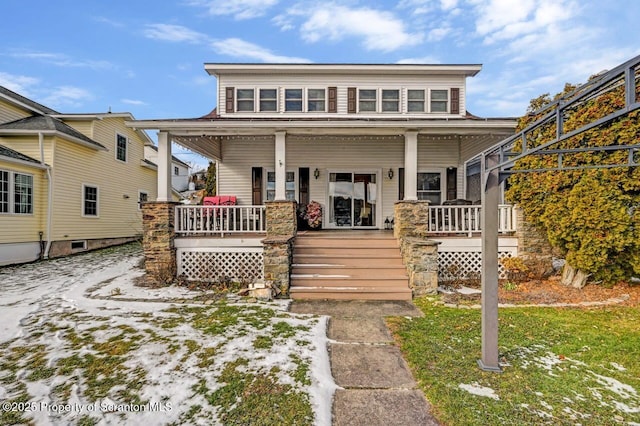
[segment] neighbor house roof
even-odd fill
[[[75,142],[93,149],[107,151],[106,147],[90,138],[66,124],[60,120],[49,116],[39,115],[29,117],[2,124],[0,124],[0,134],[7,134],[18,135],[42,133],[49,134],[57,134],[65,137]]]
[[[17,104],[39,114],[58,114],[58,112],[54,110],[36,102],[10,90],[3,86],[0,86],[0,98],[6,99],[15,104]]]
[[[172,161],[182,165],[186,167],[190,167],[190,166],[181,160],[176,157],[172,155]],[[147,144],[149,145],[144,145],[152,149],[157,152],[158,150],[158,148],[154,145],[153,145]],[[154,164],[156,163],[151,163]]]
[[[41,162],[35,159],[5,146],[0,145],[0,158],[14,162],[31,165],[33,166],[42,168],[45,167]]]

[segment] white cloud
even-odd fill
[[[265,48],[249,42],[236,38],[228,38],[228,39],[212,41],[211,46],[215,49],[217,53],[235,57],[246,58],[263,62],[286,63],[306,63],[311,62],[307,59],[298,57],[292,57],[274,54],[271,50]]]
[[[364,47],[368,50],[393,51],[405,47],[413,46],[423,41],[423,34],[407,32],[403,21],[390,12],[364,8],[356,8],[352,9],[345,6],[334,4],[326,4],[306,11],[306,21],[301,25],[300,32],[303,39],[311,43],[323,40],[340,41],[348,37],[362,38]],[[299,8],[295,13],[300,13]]]
[[[70,86],[59,86],[49,92],[49,94],[44,97],[42,102],[46,105],[51,106],[56,109],[63,107],[80,107],[84,102],[92,100],[94,98],[92,94],[86,90],[78,87]]]
[[[149,24],[144,31],[144,34],[147,38],[166,41],[177,42],[199,43],[204,42],[209,38],[206,35],[192,30],[184,26],[168,24]]]
[[[232,15],[235,19],[240,20],[256,18],[264,15],[268,9],[277,4],[279,0],[195,0],[188,3],[188,5],[206,8],[209,14],[214,16],[223,15]]]
[[[138,106],[147,105],[147,103],[143,101],[139,100],[135,100],[129,99],[123,98],[125,99],[121,99],[121,102],[125,104]]]
[[[88,68],[95,70],[106,69],[113,69],[116,67],[111,63],[104,60],[80,60],[74,59],[64,54],[48,52],[26,51],[15,51],[9,54],[13,58],[34,60],[53,65],[63,67]]]
[[[30,97],[32,95],[30,93],[33,87],[39,84],[40,80],[36,78],[27,76],[10,74],[4,72],[0,72],[0,85],[5,87],[21,95],[26,97]]]
[[[449,27],[442,27],[440,28],[436,28],[429,31],[427,38],[427,40],[431,42],[436,41],[440,41],[442,40],[449,35],[452,31],[453,30]]]
[[[400,59],[402,60],[397,61],[398,64],[439,64],[443,62],[441,61],[435,57],[431,56],[425,56],[423,57],[419,57]]]

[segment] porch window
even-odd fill
[[[277,111],[277,89],[260,89],[260,112],[273,112]]]
[[[442,181],[441,174],[437,172],[428,172],[424,173],[418,173],[417,180],[417,196],[419,200],[429,200],[432,205],[440,205],[442,201]]]
[[[116,159],[120,161],[125,162],[127,161],[127,147],[128,141],[126,137],[122,135],[118,134],[116,136]]]
[[[448,90],[431,90],[431,107],[430,112],[448,112]]]
[[[399,112],[399,103],[400,97],[399,90],[382,90],[382,112]]]
[[[296,201],[296,191],[295,172],[291,171],[286,172],[285,195],[287,200],[292,201]],[[271,171],[267,173],[267,178],[266,197],[267,201],[273,201],[275,198],[275,172]]]
[[[309,112],[325,112],[325,89],[308,89],[307,96],[308,94],[308,100],[307,104]]]
[[[303,92],[302,89],[285,89],[285,111],[290,112],[301,112],[303,104],[302,95]]]
[[[408,96],[407,106],[408,112],[425,112],[425,90],[408,90],[407,94]]]
[[[0,170],[0,213],[29,214],[33,214],[33,176],[28,174]]]
[[[237,89],[237,112],[254,112],[254,89]]]
[[[96,217],[98,216],[98,187],[94,186],[87,185],[83,185],[83,216]]]
[[[377,94],[375,89],[359,89],[359,112],[376,112],[376,108]]]

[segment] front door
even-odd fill
[[[327,226],[331,228],[376,228],[377,212],[379,189],[377,183],[377,173],[343,172],[329,172],[329,214]]]

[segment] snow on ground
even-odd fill
[[[89,417],[99,424],[183,424],[218,424],[220,408],[210,397],[224,385],[218,378],[228,364],[246,359],[245,371],[252,373],[275,372],[278,382],[308,396],[317,425],[331,425],[331,400],[336,387],[331,374],[327,352],[326,317],[289,314],[287,301],[248,303],[233,299],[224,304],[206,305],[195,300],[196,293],[177,287],[154,289],[133,286],[134,279],[142,275],[138,265],[142,256],[138,245],[128,245],[123,247],[37,263],[0,269],[0,400],[21,402],[20,397],[27,397],[28,403],[13,407],[37,424],[72,424]],[[308,380],[300,380],[298,372],[308,370]]]
[[[500,399],[493,389],[479,385],[478,383],[474,383],[470,384],[459,384],[458,387],[474,395],[486,397],[491,398],[495,400],[499,400]]]

